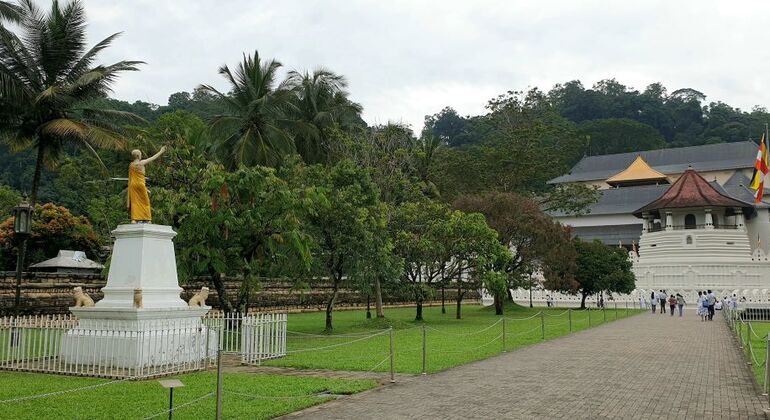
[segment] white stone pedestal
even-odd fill
[[[105,297],[92,307],[69,308],[78,319],[78,326],[68,331],[62,338],[61,355],[66,363],[84,364],[117,368],[137,369],[140,373],[144,368],[165,365],[195,364],[216,354],[218,335],[203,324],[202,319],[210,307],[190,307],[181,299],[172,240],[176,233],[169,226],[150,224],[119,225],[113,233],[116,237],[106,286],[102,290]],[[141,291],[141,308],[134,303],[135,291]]]

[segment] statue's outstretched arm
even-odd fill
[[[145,165],[155,160],[161,156],[166,151],[166,147],[165,145],[161,147],[161,149],[156,154],[146,159],[142,160],[139,164],[141,165]]]

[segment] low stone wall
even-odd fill
[[[79,286],[96,301],[104,297],[100,291],[107,281],[102,274],[67,274],[31,272],[23,274],[21,308],[24,314],[47,314],[68,313],[68,308],[73,305],[72,288]],[[316,284],[309,290],[293,290],[287,282],[275,280],[264,280],[257,290],[253,292],[250,301],[250,308],[294,310],[320,310],[325,308],[326,301],[331,293],[331,286],[323,284]],[[0,315],[11,315],[14,305],[15,283],[15,272],[0,272]],[[219,299],[208,278],[197,278],[182,285],[183,290],[181,297],[186,301],[203,286],[211,288],[207,304],[215,308],[219,308]],[[366,297],[354,290],[340,290],[336,306],[341,307],[366,307]],[[407,294],[394,292],[384,292],[383,301],[389,305],[398,305],[412,302],[412,297]],[[240,286],[239,280],[226,280],[226,289],[229,296],[236,296]],[[463,301],[471,302],[479,299],[478,293],[468,292]],[[447,302],[453,302],[455,291],[447,287],[445,295]],[[440,300],[440,294],[433,297]],[[374,307],[374,298],[370,304]]]

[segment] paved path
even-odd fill
[[[720,314],[711,322],[702,322],[691,313],[683,318],[646,313],[609,324],[432,375],[416,377],[356,395],[339,399],[289,416],[303,418],[409,419],[428,418],[637,418],[707,419],[716,418],[744,419],[764,418],[762,401],[748,369]]]

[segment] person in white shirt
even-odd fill
[[[708,290],[707,298],[708,300],[708,320],[712,322],[714,313],[716,301],[716,297],[712,291]]]

